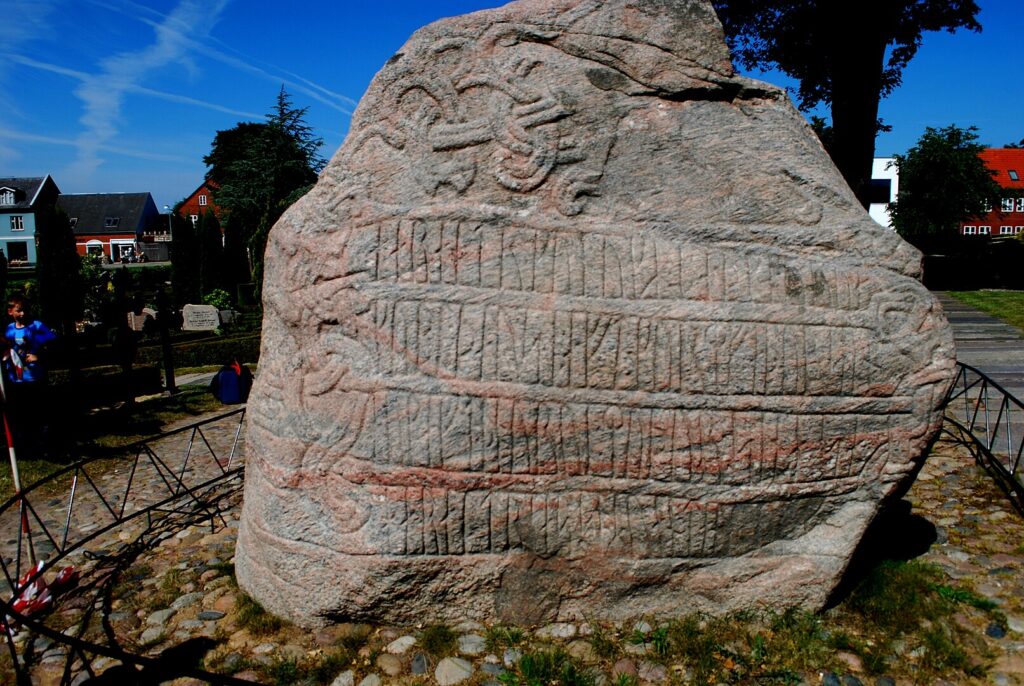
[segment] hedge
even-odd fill
[[[175,368],[194,367],[225,364],[237,358],[242,363],[255,363],[259,361],[260,343],[260,336],[257,332],[235,336],[211,338],[173,346],[173,357]],[[139,365],[162,365],[162,349],[159,345],[139,348],[135,361]]]

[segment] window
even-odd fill
[[[120,217],[106,217],[104,224],[105,228],[117,228],[119,225]]]
[[[10,262],[15,263],[24,263],[28,261],[28,246],[27,242],[19,241],[10,241],[5,243],[8,250],[8,257]]]
[[[1015,210],[1017,212],[1024,212],[1024,197],[1020,197],[1016,199]]]
[[[1018,234],[1022,233],[1023,230],[1024,232],[1024,226],[1019,225],[1014,227],[1014,234]]]
[[[989,235],[991,232],[991,225],[978,225],[978,235]]]
[[[15,204],[15,198],[13,190],[7,189],[3,189],[0,193],[0,205],[11,205]]]
[[[1008,235],[1013,234],[1013,226],[1005,225],[1000,226],[999,233],[1001,235]]]
[[[1001,212],[1010,212],[1014,211],[1015,202],[1013,198],[1003,198],[1001,204]]]
[[[196,226],[199,216],[194,214],[190,215],[190,219],[193,226],[194,227]]]
[[[72,229],[76,227],[78,222],[78,218],[76,217],[71,217],[69,220],[69,224]]]
[[[86,243],[86,254],[94,256],[102,256],[105,254],[102,241],[96,240],[91,240]]]
[[[986,213],[990,213],[992,210],[992,206],[991,201],[987,200],[986,200],[983,205],[983,212]]]
[[[199,205],[202,206],[206,206],[207,204],[207,195],[203,194],[202,194],[198,196]]]
[[[1012,181],[1017,181],[1019,180],[1019,176],[1017,171],[1015,170],[1009,170],[1008,173],[1009,176]]]
[[[977,227],[973,225],[965,225],[963,228],[964,235],[973,235],[976,233]]]
[[[10,218],[10,231],[24,231],[24,217],[20,215],[12,215]]]

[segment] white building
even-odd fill
[[[874,158],[872,169],[871,192],[871,203],[869,207],[869,215],[878,223],[888,228],[892,229],[892,223],[887,208],[887,204],[896,200],[899,186],[898,171],[894,162],[894,158],[889,157],[885,158]]]

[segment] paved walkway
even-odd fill
[[[1024,338],[1021,331],[995,318],[957,300],[944,293],[936,293],[953,328],[958,361],[979,369],[1019,399],[1024,399]]]

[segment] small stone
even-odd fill
[[[388,653],[395,655],[401,655],[406,653],[410,648],[416,644],[416,638],[413,636],[405,635],[394,640],[386,646],[385,651]]]
[[[577,628],[575,624],[569,623],[552,623],[537,630],[535,634],[537,638],[546,639],[570,639],[576,636]]]
[[[1000,639],[1006,636],[1006,627],[997,622],[991,622],[985,630],[986,635],[992,638]]]
[[[348,670],[338,675],[331,683],[331,686],[354,686],[354,673],[352,670]]]
[[[842,677],[842,686],[863,686],[863,682],[858,678],[853,675],[847,674]]]
[[[640,633],[645,635],[651,633],[652,629],[651,625],[645,621],[640,621],[633,626],[633,630]]]
[[[654,682],[661,682],[665,680],[667,675],[667,671],[665,666],[645,660],[639,663],[638,668],[638,677],[641,681]]]
[[[512,667],[517,664],[523,654],[518,650],[513,648],[509,648],[504,651],[502,659],[503,663],[506,667]]]
[[[212,580],[206,584],[205,588],[208,590],[212,590],[231,583],[229,577],[225,576],[221,576]]]
[[[205,584],[210,581],[220,576],[221,572],[216,569],[209,569],[200,574],[200,581]]]
[[[220,619],[224,617],[225,613],[220,611],[212,610],[209,610],[198,613],[198,619],[204,621],[215,621]]]
[[[478,622],[470,620],[465,620],[454,626],[453,630],[459,633],[480,633],[486,631],[486,627]]]
[[[830,672],[826,672],[822,677],[822,686],[842,686],[840,680],[836,674]]]
[[[507,671],[503,667],[497,664],[487,663],[481,664],[481,671],[487,674],[495,676],[499,676]]]
[[[373,672],[365,677],[359,682],[359,686],[381,686],[381,677]]]
[[[158,641],[164,636],[164,630],[162,626],[158,626],[154,627],[150,627],[143,632],[140,637],[140,643],[147,645]]]
[[[622,658],[615,663],[612,668],[611,673],[613,680],[615,680],[622,675],[636,677],[638,674],[637,668],[633,660],[628,658]]]
[[[1009,676],[1001,673],[991,674],[992,683],[996,686],[1011,686],[1011,682]]]
[[[414,675],[421,675],[426,673],[428,669],[428,661],[426,655],[422,653],[418,653],[412,658],[411,669],[411,673]]]
[[[227,613],[234,609],[236,602],[235,596],[231,595],[223,595],[215,600],[213,604],[213,610],[224,613]]]
[[[579,639],[570,642],[566,648],[569,655],[585,663],[596,662],[597,656],[592,644],[588,641]]]
[[[189,631],[202,628],[204,627],[204,622],[197,619],[192,619],[188,620],[184,620],[178,623],[178,628],[184,630]]]
[[[481,654],[486,650],[486,639],[482,636],[475,634],[467,634],[458,637],[458,649],[460,653],[473,656]]]
[[[472,664],[465,660],[460,658],[446,658],[441,660],[435,670],[434,676],[440,686],[452,686],[468,679],[472,676],[473,670]]]
[[[272,643],[263,643],[256,646],[252,649],[252,652],[257,655],[268,655],[276,650],[277,646]]]
[[[863,666],[863,662],[858,655],[845,651],[841,651],[837,653],[837,657],[848,666],[851,671],[854,672],[860,673],[864,671]]]
[[[642,656],[647,653],[647,644],[643,643],[635,644],[637,643],[625,642],[622,647],[624,652],[631,655]]]
[[[387,653],[383,653],[377,657],[375,664],[379,669],[389,676],[398,676],[402,671],[402,661],[398,656]]]
[[[243,656],[236,652],[232,652],[224,657],[221,664],[225,671],[229,672],[234,672],[240,668],[244,660]]]
[[[1007,618],[1008,628],[1013,631],[1019,633],[1024,633],[1024,619],[1016,616],[1008,616]]]
[[[177,610],[169,608],[168,609],[160,610],[152,613],[146,618],[146,625],[163,626]]]

